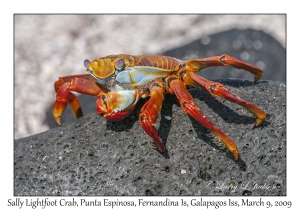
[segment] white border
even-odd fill
[[[299,61],[299,11],[295,9],[298,7],[289,2],[275,1],[260,1],[254,0],[241,2],[236,0],[232,1],[160,1],[156,0],[141,2],[143,1],[107,1],[103,2],[97,1],[89,1],[67,2],[53,0],[46,3],[42,1],[3,1],[1,5],[1,33],[0,33],[2,69],[1,80],[2,99],[0,116],[2,117],[1,130],[4,135],[1,139],[1,164],[2,168],[1,172],[1,206],[8,208],[8,199],[14,199],[13,194],[13,98],[18,96],[16,92],[14,96],[13,86],[13,14],[18,13],[119,13],[214,13],[287,13],[287,19],[287,108],[287,157],[288,161],[287,168],[287,197],[263,197],[263,200],[269,200],[273,202],[280,200],[293,201],[292,207],[299,206],[298,192],[300,188],[298,180],[299,169],[298,158],[300,148],[296,145],[299,141],[297,132],[299,128],[299,105],[298,100],[299,92],[299,74],[300,70]],[[227,200],[231,197],[204,197],[205,200]],[[243,199],[243,197],[232,197],[233,201]],[[163,197],[152,197],[151,200],[159,200]],[[250,197],[249,200],[259,200],[259,197]],[[130,197],[129,200],[142,198],[144,197]],[[152,209],[155,207],[138,207],[144,209]],[[229,207],[219,207],[223,209],[232,209]],[[170,197],[179,200],[182,198],[176,197]],[[193,197],[186,197],[187,201]],[[50,199],[56,199],[56,197],[50,197]],[[70,209],[74,207],[64,207]],[[109,197],[111,200],[115,197]],[[121,209],[117,207],[113,209]],[[167,207],[170,209],[175,207]]]

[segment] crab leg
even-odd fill
[[[230,92],[219,83],[210,81],[193,72],[186,72],[188,73],[184,76],[184,80],[186,84],[195,86],[199,86],[206,90],[208,92],[214,97],[219,96],[234,103],[236,103],[247,109],[249,111],[255,116],[256,116],[256,120],[253,126],[253,128],[259,126],[263,122],[266,117],[266,113],[259,108],[253,104],[247,101],[242,99],[237,95]]]
[[[165,148],[158,134],[158,133],[157,129],[152,125],[156,123],[156,121],[159,113],[160,113],[162,106],[162,102],[164,99],[164,89],[162,83],[158,84],[159,83],[154,83],[152,86],[150,94],[150,98],[144,105],[141,110],[141,112],[139,115],[139,121],[142,127],[145,131],[155,142],[159,151],[164,153],[165,149]]]
[[[82,75],[77,75],[62,77],[59,78],[59,80],[55,82],[54,86],[57,93],[55,102],[53,106],[52,112],[56,121],[60,126],[61,122],[61,117],[69,101],[72,112],[76,119],[83,116],[80,104],[77,97],[72,93],[70,91],[97,96],[104,92],[102,90],[96,83],[92,76],[88,74],[84,74]]]
[[[249,64],[230,56],[226,54],[222,54],[224,55],[205,58],[192,60],[186,61],[187,66],[188,64],[188,69],[191,71],[199,71],[204,68],[212,66],[226,66],[230,65],[234,67],[239,69],[243,69],[253,74],[254,74],[254,85],[261,78],[263,71],[262,69],[256,66]]]
[[[176,97],[178,98],[182,108],[184,112],[188,114],[196,120],[203,126],[213,132],[225,145],[233,155],[235,160],[238,161],[239,159],[239,153],[237,148],[233,141],[225,134],[218,128],[207,118],[201,113],[199,109],[195,104],[191,95],[185,87],[184,83],[180,81],[175,79],[175,80],[170,81],[169,85],[171,89],[172,92],[175,93]]]

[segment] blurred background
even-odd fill
[[[225,53],[247,62],[258,66],[264,69],[262,80],[286,81],[286,15],[282,14],[275,15],[14,15],[14,139],[18,139],[45,131],[56,126],[51,113],[52,106],[55,99],[54,83],[60,76],[85,73],[83,62],[86,58],[91,60],[112,54],[155,54],[168,55],[184,60],[220,55]],[[199,74],[211,80],[226,78],[235,78],[252,80],[253,76],[247,72],[229,67],[215,67],[203,70]],[[80,95],[79,99],[81,102],[84,114],[95,111],[95,97]],[[68,108],[62,118],[62,122],[66,124],[75,121]]]

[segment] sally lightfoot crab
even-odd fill
[[[119,121],[127,117],[134,109],[139,99],[149,97],[149,99],[143,106],[139,115],[139,121],[142,127],[145,131],[155,142],[159,151],[163,153],[166,149],[162,142],[154,125],[161,110],[163,100],[166,93],[175,94],[178,99],[183,111],[188,114],[200,123],[200,124],[214,133],[233,155],[234,159],[238,161],[240,157],[237,147],[231,139],[218,128],[206,117],[201,113],[200,109],[196,106],[192,97],[185,86],[194,86],[202,88],[214,97],[218,96],[240,105],[253,114],[256,118],[253,128],[259,126],[265,119],[266,113],[253,104],[230,92],[219,83],[207,80],[195,73],[205,68],[212,66],[224,66],[231,65],[236,68],[246,70],[254,75],[254,85],[261,77],[263,70],[255,66],[244,62],[225,54],[220,56],[184,61],[169,56],[146,55],[134,56],[132,55],[120,54],[100,58],[93,61],[85,60],[84,65],[88,74],[75,75],[60,77],[55,83],[56,99],[53,108],[53,114],[57,123],[61,124],[61,117],[68,103],[75,117],[78,118],[83,116],[78,98],[71,92],[76,92],[91,95],[97,97],[96,105],[97,113],[111,121]]]

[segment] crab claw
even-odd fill
[[[105,93],[96,101],[96,107],[98,115],[100,115],[106,118],[107,120],[112,121],[120,121],[127,117],[134,109],[139,97],[136,93],[136,91],[121,91],[117,92],[113,92]]]
[[[123,120],[124,119],[133,111],[134,107],[131,110],[127,111],[120,111],[115,113],[110,111],[103,106],[103,99],[101,98],[99,99],[98,99],[96,103],[96,107],[98,115],[100,115],[106,118],[107,120],[112,121],[114,122]],[[109,113],[111,114],[108,114]]]

